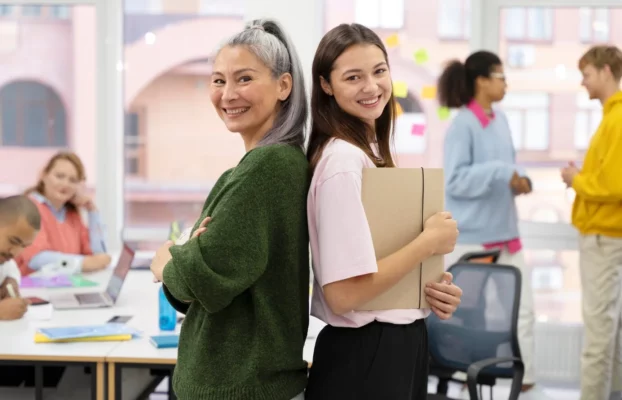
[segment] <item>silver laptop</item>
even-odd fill
[[[134,256],[134,251],[126,244],[124,244],[120,257],[111,277],[105,292],[82,293],[76,294],[69,293],[53,295],[50,300],[54,308],[59,309],[94,308],[110,307],[115,304],[120,293],[124,281],[130,269]]]

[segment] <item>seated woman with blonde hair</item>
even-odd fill
[[[26,248],[16,260],[23,276],[48,266],[71,273],[95,271],[104,268],[112,261],[106,250],[100,217],[92,198],[86,194],[84,189],[85,171],[83,164],[77,155],[71,152],[60,152],[51,158],[45,167],[36,186],[26,191],[38,207],[41,217],[41,230],[33,244]],[[85,210],[88,216],[88,228],[84,223],[80,212],[81,208]]]

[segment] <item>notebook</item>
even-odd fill
[[[48,338],[54,340],[65,339],[69,339],[105,337],[123,335],[137,336],[141,333],[126,324],[110,323],[106,324],[81,326],[54,327],[52,328],[40,328],[39,332]]]
[[[154,347],[159,348],[174,348],[178,347],[179,339],[179,335],[155,335],[150,337],[150,342]]]
[[[42,333],[38,332],[35,333],[34,342],[37,343],[62,343],[85,342],[99,342],[122,341],[130,341],[133,337],[131,334],[94,337],[68,338],[70,339],[50,339]]]

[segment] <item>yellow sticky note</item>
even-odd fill
[[[413,55],[414,59],[417,64],[422,64],[426,63],[429,59],[429,55],[426,49],[419,49],[415,51]]]
[[[395,97],[402,98],[406,98],[408,94],[408,88],[406,83],[402,81],[397,81],[393,82],[393,93]]]
[[[424,99],[432,99],[436,98],[437,92],[437,90],[436,86],[425,86],[422,88],[421,97]]]
[[[438,116],[440,120],[446,120],[450,118],[450,109],[446,107],[440,107],[437,111]]]
[[[399,38],[398,34],[393,34],[389,36],[384,40],[388,48],[397,47],[399,44]]]

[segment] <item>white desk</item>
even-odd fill
[[[147,368],[173,369],[177,359],[177,349],[157,349],[149,341],[149,336],[156,334],[166,334],[172,332],[160,332],[158,325],[158,294],[159,284],[152,284],[152,275],[150,271],[131,271],[128,275],[125,286],[117,303],[116,311],[120,314],[122,309],[127,309],[127,314],[134,317],[127,323],[131,326],[144,332],[144,337],[125,342],[119,342],[106,358],[108,365],[108,400],[115,400],[119,389],[119,378],[121,368],[129,366],[140,366]],[[309,329],[310,337],[305,344],[303,355],[304,359],[311,363],[315,344],[315,336],[325,324],[315,318],[311,318]],[[177,325],[177,334],[180,329]]]
[[[177,349],[156,349],[149,341],[149,336],[157,334],[164,334],[173,332],[160,332],[159,327],[159,303],[158,292],[160,285],[152,282],[153,276],[150,271],[138,270],[129,273],[114,310],[116,315],[132,315],[132,319],[127,324],[143,332],[143,337],[124,342],[118,342],[114,348],[109,352],[106,358],[108,365],[108,399],[117,399],[121,388],[121,368],[135,367],[173,370],[177,359]]]
[[[149,336],[156,334],[167,334],[159,330],[158,293],[160,285],[152,282],[152,273],[147,270],[132,270],[128,274],[115,307],[95,309],[69,310],[55,310],[49,321],[33,321],[25,319],[0,323],[0,331],[3,339],[0,343],[0,363],[4,361],[37,364],[53,363],[66,365],[75,364],[93,365],[95,369],[93,374],[94,400],[104,400],[107,385],[107,399],[116,399],[120,392],[122,368],[132,367],[164,369],[173,369],[177,359],[177,349],[156,349],[149,341]],[[36,330],[41,327],[54,326],[104,323],[116,315],[132,315],[129,325],[143,332],[143,337],[124,342],[98,342],[35,344],[33,338]],[[22,289],[22,296],[37,296],[48,299],[51,293],[69,292],[73,293],[99,291],[105,290],[112,268],[85,276],[101,285],[95,287],[86,288],[40,289]],[[315,335],[325,325],[315,318],[311,318],[309,330],[310,337],[305,345],[303,355],[305,360],[311,362],[315,340]]]
[[[42,366],[47,365],[87,365],[92,367],[93,384],[93,398],[97,400],[104,400],[105,384],[105,359],[118,343],[110,342],[52,343],[34,343],[34,336],[37,329],[43,327],[68,325],[105,323],[113,314],[112,309],[100,310],[73,310],[53,311],[51,319],[46,321],[30,320],[26,318],[16,321],[0,322],[0,330],[2,337],[0,344],[0,364],[22,364],[35,366],[35,397],[41,400],[43,385]],[[99,288],[25,289],[21,291],[23,296],[37,296],[47,299],[52,291],[65,292],[82,292],[91,291]],[[99,283],[107,281],[112,270],[108,269],[88,276],[88,278]]]

